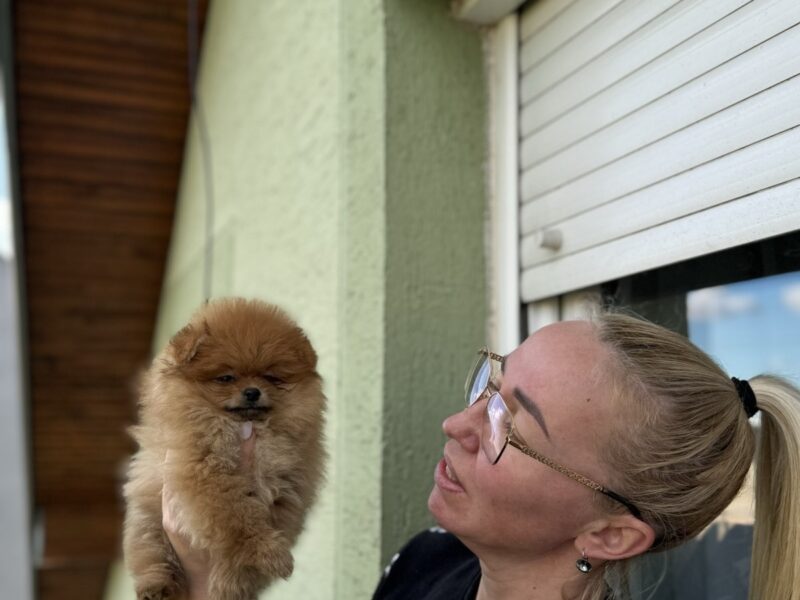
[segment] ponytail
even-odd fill
[[[637,318],[621,314],[603,313],[593,319],[599,340],[609,348],[612,361],[604,367],[611,380],[612,400],[621,416],[601,453],[613,476],[611,484],[639,507],[646,521],[653,527],[660,540],[651,553],[678,546],[696,536],[730,504],[741,488],[756,455],[755,510],[749,600],[800,600],[800,389],[778,377],[763,375],[749,380],[761,418],[760,432],[748,417],[754,408],[752,396],[736,380],[732,380],[712,359],[683,336]],[[602,578],[594,573],[579,600],[599,600],[605,588],[615,598],[627,598],[628,584],[634,565],[627,560],[602,564]]]
[[[800,600],[800,390],[783,379],[766,375],[751,379],[750,383],[756,395],[761,417],[761,432],[756,454],[755,517],[749,599],[754,600],[777,599]]]

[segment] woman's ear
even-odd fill
[[[603,560],[620,560],[645,553],[652,545],[655,539],[655,532],[650,525],[632,515],[618,515],[591,522],[575,539],[575,545],[579,554],[585,552],[588,557]]]

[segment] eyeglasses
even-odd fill
[[[532,458],[589,488],[605,495],[623,505],[637,518],[642,520],[641,513],[635,505],[625,498],[593,480],[555,462],[524,444],[516,431],[512,414],[494,382],[496,377],[496,365],[501,363],[505,358],[484,348],[479,351],[474,365],[470,371],[465,384],[466,403],[468,407],[487,399],[481,437],[481,447],[492,465],[497,464],[506,449],[510,445]]]

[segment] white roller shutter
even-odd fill
[[[520,16],[520,162],[521,296],[526,303],[722,249],[800,229],[800,0],[544,0],[526,5]]]

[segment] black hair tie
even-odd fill
[[[743,405],[748,418],[752,417],[759,409],[756,401],[756,397],[748,381],[746,380],[740,380],[734,377],[730,378],[735,386],[736,390]]]

